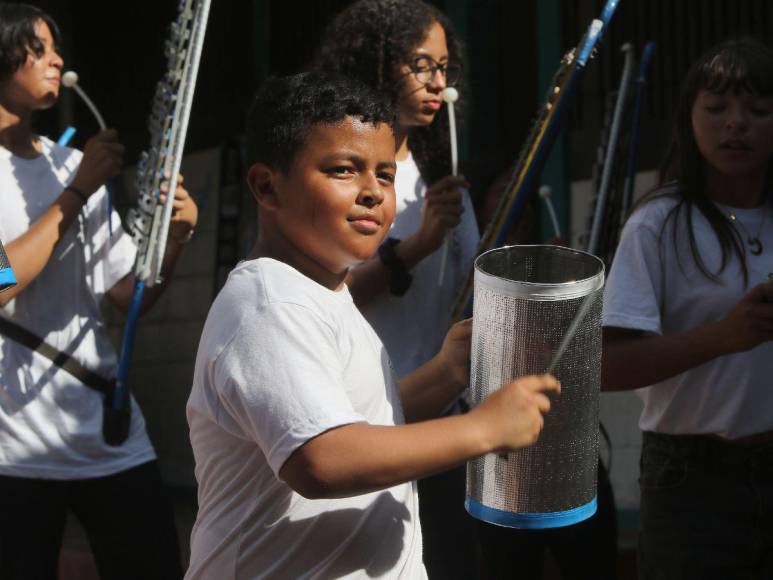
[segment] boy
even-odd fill
[[[259,204],[259,239],[249,260],[238,265],[212,307],[200,343],[188,413],[199,488],[199,513],[192,534],[192,556],[187,578],[251,578],[352,577],[425,578],[414,479],[453,467],[481,454],[521,447],[535,441],[550,404],[544,390],[560,390],[553,377],[528,377],[508,385],[467,415],[402,425],[404,418],[415,421],[438,415],[466,386],[471,322],[452,327],[438,355],[398,384],[385,348],[354,306],[345,282],[349,268],[371,257],[387,233],[395,210],[395,143],[392,109],[363,85],[314,72],[268,81],[259,93],[248,121],[249,170],[247,180]]]

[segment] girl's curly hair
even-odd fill
[[[342,11],[327,28],[313,65],[315,69],[335,72],[359,79],[388,97],[397,108],[402,79],[395,79],[395,67],[408,61],[414,48],[422,42],[435,22],[441,25],[445,32],[449,53],[449,61],[463,65],[462,46],[447,18],[440,10],[421,0],[359,0]],[[450,173],[449,132],[447,115],[438,115],[430,126],[412,128],[409,134],[409,147],[423,177],[429,184]],[[454,107],[460,122],[464,106],[461,97]],[[461,80],[458,84],[460,95],[464,94]]]

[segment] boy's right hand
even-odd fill
[[[109,179],[117,175],[120,171],[123,164],[124,146],[118,142],[117,132],[113,129],[107,129],[100,132],[88,140],[85,146],[82,159],[72,185],[90,196]]]
[[[493,393],[469,413],[476,415],[486,433],[486,439],[493,447],[492,452],[506,452],[531,445],[536,442],[544,423],[544,416],[550,409],[551,403],[545,392],[560,393],[560,384],[552,375],[532,375],[517,379]]]

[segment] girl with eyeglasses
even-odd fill
[[[708,51],[688,72],[676,112],[676,121],[660,185],[634,212],[624,229],[605,290],[603,387],[608,390],[636,389],[645,404],[638,424],[643,432],[640,484],[641,489],[640,578],[773,578],[773,424],[773,284],[768,280],[773,267],[773,51],[758,42],[742,39],[726,42]]]
[[[462,58],[460,43],[446,16],[434,7],[420,0],[359,0],[340,13],[326,30],[314,67],[356,78],[385,94],[395,104],[399,114],[396,126],[397,150],[396,215],[388,238],[375,257],[353,271],[348,285],[357,304],[383,341],[400,378],[432,358],[439,350],[451,321],[450,314],[453,301],[475,256],[479,234],[465,178],[452,176],[448,118],[441,93],[448,86],[456,86],[461,96],[454,108],[463,111]],[[464,473],[463,468],[419,482],[419,490],[425,561],[430,577],[474,577],[474,549],[471,518],[464,512]],[[450,242],[442,285],[438,285],[444,240],[450,231]]]

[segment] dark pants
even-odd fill
[[[102,580],[114,579],[173,580],[182,577],[179,549],[171,506],[164,495],[157,462],[152,462],[106,477],[66,481],[31,479],[0,476],[0,577],[4,580],[57,580],[58,562],[67,511],[71,510],[85,528]]]
[[[475,577],[476,563],[476,553],[474,520],[468,515],[464,507],[466,480],[466,469],[462,467],[418,481],[420,516],[423,540],[423,559],[430,580],[468,580]]]
[[[525,580],[542,579],[545,554],[548,549],[560,569],[562,578],[582,580],[603,580],[616,578],[617,552],[617,536],[616,513],[613,494],[606,470],[599,460],[597,511],[595,515],[583,522],[568,527],[540,530],[527,530],[506,528],[478,521],[478,538],[480,549],[479,578],[495,580],[510,578]]]
[[[773,575],[773,443],[745,444],[724,442],[709,436],[675,436],[645,432],[643,440],[640,483],[641,489],[640,578],[645,580],[656,579],[771,579]]]

